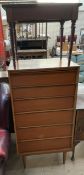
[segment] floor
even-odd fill
[[[44,154],[46,155],[30,156],[26,157],[26,169],[23,168],[23,165],[21,157],[16,154],[16,148],[14,136],[13,135],[11,146],[9,157],[7,164],[6,171],[6,175],[76,175],[84,175],[84,142],[82,142],[76,146],[75,157],[75,161],[72,162],[70,158],[71,158],[71,152],[68,153],[67,156],[66,164],[64,165],[63,166],[62,159],[62,153]]]

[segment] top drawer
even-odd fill
[[[19,87],[23,86],[21,87],[28,86],[28,87],[35,86],[41,86],[54,85],[71,84],[76,83],[76,78],[77,70],[64,70],[60,71],[46,72],[34,72],[36,73],[32,72],[34,73],[30,72],[22,72],[16,73],[14,74],[10,72],[11,79],[11,83],[13,87],[18,87],[19,85]]]

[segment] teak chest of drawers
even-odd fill
[[[13,115],[15,128],[17,145],[17,149],[18,153],[22,155],[22,156],[27,155],[44,153],[53,152],[63,152],[65,157],[65,152],[73,150],[73,143],[74,125],[75,117],[76,97],[77,85],[78,81],[78,77],[79,67],[75,64],[71,63],[69,67],[67,67],[67,60],[63,59],[60,67],[60,60],[56,61],[53,57],[53,59],[40,59],[23,61],[19,61],[17,67],[16,65],[16,70],[9,69],[9,81],[11,89],[11,94],[13,111]],[[27,64],[28,69],[22,69],[22,65],[24,68]]]

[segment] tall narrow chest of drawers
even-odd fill
[[[67,59],[61,60],[52,58],[54,59],[38,59],[23,61],[19,61],[16,65],[16,70],[12,69],[9,69],[9,80],[11,91],[11,95],[13,112],[13,116],[16,135],[17,148],[17,152],[23,156],[26,155],[45,153],[54,152],[62,152],[66,153],[67,151],[71,151],[73,148],[73,144],[74,124],[75,118],[76,96],[78,77],[79,67],[75,64],[71,62],[69,68],[67,63],[68,63]]]

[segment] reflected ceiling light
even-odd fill
[[[0,0],[1,3],[28,3],[26,2],[31,3],[78,3],[81,1],[79,0]]]
[[[37,0],[37,2],[42,3],[79,3],[79,0],[67,0],[69,1],[65,0]]]

